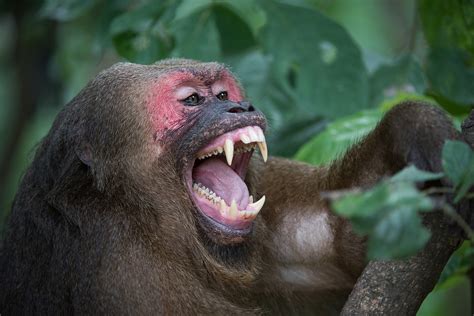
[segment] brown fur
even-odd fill
[[[254,157],[246,181],[254,196],[266,195],[267,203],[255,223],[253,233],[240,244],[217,244],[197,223],[194,207],[183,185],[181,170],[192,148],[200,145],[200,135],[210,126],[186,126],[190,130],[202,127],[202,132],[191,134],[186,128],[170,137],[170,145],[160,156],[144,135],[152,134],[144,103],[148,82],[158,82],[163,74],[176,69],[204,77],[223,69],[223,65],[183,60],[167,60],[151,66],[119,64],[103,72],[63,109],[38,149],[34,160],[26,173],[16,196],[0,259],[0,314],[238,314],[336,313],[365,265],[363,239],[353,234],[348,223],[332,214],[318,192],[361,186],[365,187],[411,163],[428,170],[439,170],[441,145],[445,139],[458,137],[451,124],[440,110],[422,104],[406,103],[390,111],[376,129],[364,140],[331,166],[319,168],[283,159],[271,158],[267,164]],[[232,122],[216,116],[212,124],[221,124],[223,132]],[[314,230],[306,225],[315,222]]]

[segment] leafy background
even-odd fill
[[[270,125],[268,140],[271,154],[292,157],[315,164],[325,164],[337,157],[374,127],[384,112],[400,101],[414,99],[430,102],[447,110],[458,125],[474,106],[474,0],[364,0],[286,0],[278,1],[188,0],[136,1],[114,0],[46,0],[42,1],[8,1],[0,3],[0,148],[0,228],[7,217],[18,182],[34,152],[34,146],[48,130],[58,109],[66,103],[99,71],[120,60],[147,64],[166,57],[187,57],[206,61],[217,60],[228,64],[240,79],[251,101],[267,115]],[[451,260],[434,292],[428,296],[418,315],[469,315],[470,284],[466,274],[472,271],[473,249],[467,242]],[[403,217],[411,218],[408,210],[391,217],[400,227],[377,228],[380,234],[405,232]],[[409,184],[402,185],[390,182],[378,189],[417,195]],[[405,237],[421,245],[427,237],[423,230],[415,228]],[[404,249],[397,244],[392,244],[390,253],[403,253]],[[423,203],[422,196],[415,203]]]

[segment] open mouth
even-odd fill
[[[192,171],[191,179],[187,179],[190,187],[190,193],[199,211],[214,223],[220,224],[231,230],[241,230],[249,228],[264,204],[265,196],[261,197],[258,201],[254,201],[254,197],[249,192],[245,179],[250,160],[254,150],[258,147],[263,158],[266,162],[268,154],[266,142],[262,129],[257,126],[248,126],[225,133],[213,140],[198,152]]]

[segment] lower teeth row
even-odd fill
[[[193,186],[193,190],[213,203],[216,204],[221,203],[219,202],[223,199],[220,197],[215,193],[211,190],[200,183],[194,183]]]

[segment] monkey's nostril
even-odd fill
[[[240,113],[245,112],[245,109],[241,107],[233,107],[227,111],[230,113]]]
[[[240,102],[231,107],[227,112],[232,113],[236,113],[251,112],[255,111],[255,109],[251,103],[244,101],[242,102]]]

